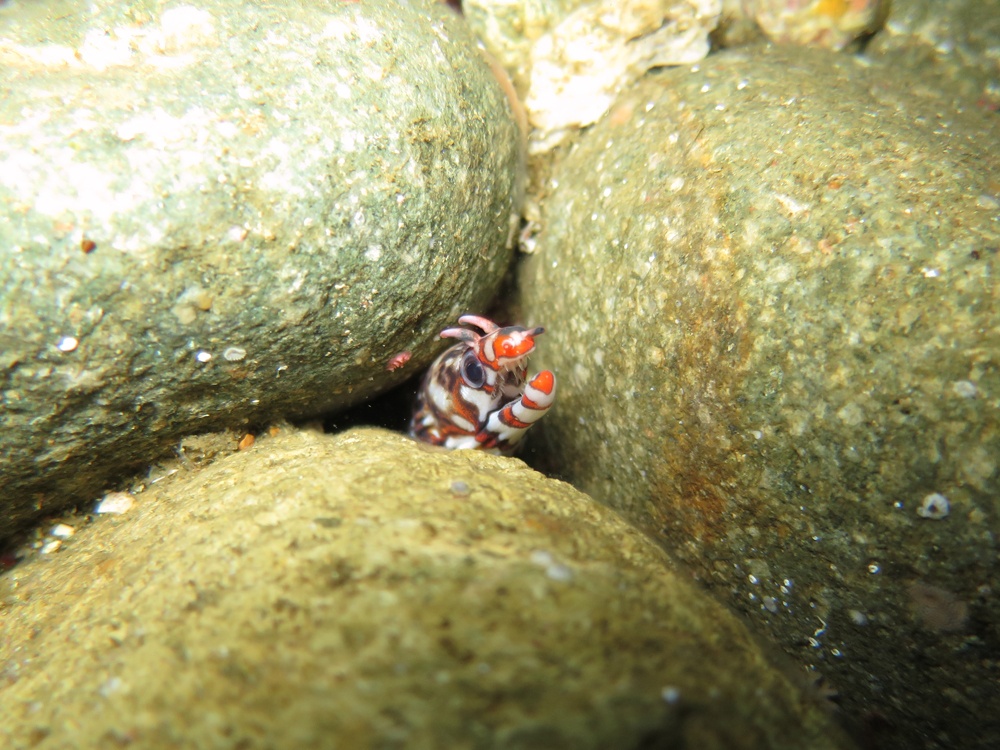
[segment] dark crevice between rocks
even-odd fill
[[[338,433],[355,427],[366,426],[378,427],[403,433],[407,430],[413,410],[420,381],[423,376],[421,372],[390,391],[353,407],[325,416],[322,420],[323,430],[328,433]]]

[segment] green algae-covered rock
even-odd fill
[[[127,741],[138,747],[261,748],[573,748],[845,748],[817,699],[801,693],[798,676],[775,669],[741,623],[668,566],[664,552],[610,511],[563,483],[545,478],[515,459],[429,448],[396,434],[368,429],[331,436],[288,429],[196,472],[180,472],[138,495],[135,509],[113,521],[103,518],[73,536],[56,555],[28,562],[1,578],[0,744],[7,748],[95,747]]]
[[[418,371],[435,353],[436,332],[462,312],[481,309],[492,295],[510,258],[509,240],[521,141],[505,95],[458,17],[432,2],[286,2],[241,4],[201,0],[181,6],[146,3],[69,4],[58,13],[48,4],[6,3],[0,10],[0,292],[0,539],[29,517],[98,493],[114,470],[147,460],[185,433],[290,414],[305,415],[349,405]],[[411,351],[411,363],[397,372],[386,371],[391,356]]]
[[[559,401],[532,437],[554,471],[643,528],[802,662],[816,667],[838,691],[847,715],[867,732],[890,728],[880,747],[944,746],[983,747],[1000,745],[998,729],[968,718],[999,715],[994,666],[1000,605],[987,592],[1000,588],[994,540],[1000,531],[1000,356],[997,195],[999,123],[974,112],[951,112],[887,82],[887,71],[828,53],[774,49],[710,57],[697,68],[667,71],[643,80],[552,169],[535,253],[521,273],[523,315],[548,329],[533,366],[551,368],[559,379]]]

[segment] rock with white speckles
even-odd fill
[[[846,715],[859,726],[878,711],[879,748],[925,746],[926,737],[948,737],[950,747],[1000,747],[1000,729],[975,720],[1000,714],[993,664],[1000,642],[990,623],[1000,621],[1000,581],[994,541],[1000,533],[1000,225],[997,220],[1000,123],[973,108],[942,111],[939,99],[890,85],[887,71],[820,49],[775,48],[710,55],[696,70],[676,69],[649,76],[617,100],[609,116],[580,138],[552,169],[535,250],[520,273],[522,317],[545,322],[547,334],[534,366],[553,369],[560,381],[559,403],[539,426],[532,449],[545,452],[552,469],[658,538],[724,598],[739,606],[792,655],[816,667],[839,694]],[[945,589],[971,613],[956,627],[932,629],[914,615],[913,582]],[[918,509],[932,492],[948,498],[950,513],[932,523]]]
[[[438,331],[459,313],[484,308],[510,261],[510,218],[515,209],[521,138],[505,94],[459,18],[438,3],[374,1],[249,4],[196,0],[183,5],[99,3],[68,6],[56,16],[48,4],[4,3],[0,9],[0,471],[0,539],[33,517],[100,495],[111,473],[148,460],[184,433],[263,421],[284,414],[310,415],[352,404],[418,372],[436,353]],[[412,355],[407,366],[390,373],[385,364],[404,350]]]
[[[0,745],[6,748],[130,745],[145,748],[521,748],[529,750],[665,747],[740,750],[833,750],[849,746],[799,675],[776,668],[744,624],[670,567],[664,552],[614,514],[567,485],[541,476],[517,460],[475,452],[434,450],[396,434],[368,429],[331,436],[285,429],[196,473],[178,473],[139,495],[132,514],[81,528],[52,558],[28,561],[1,580],[0,643]]]

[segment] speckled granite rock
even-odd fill
[[[553,369],[560,381],[559,402],[533,434],[534,449],[547,448],[550,468],[651,533],[722,596],[736,604],[790,654],[815,667],[839,690],[846,715],[865,732],[888,729],[875,747],[998,747],[1000,695],[996,689],[1000,576],[994,541],[1000,530],[1000,303],[998,193],[1000,121],[976,113],[950,113],[887,81],[886,72],[833,53],[789,48],[720,54],[691,69],[670,70],[644,79],[554,167],[543,197],[543,229],[521,277],[523,317],[546,325],[546,340],[532,364]]]
[[[669,568],[659,548],[611,512],[565,484],[545,478],[515,459],[431,449],[397,434],[368,429],[333,436],[288,430],[192,474],[177,474],[139,495],[135,510],[115,521],[101,519],[76,535],[53,559],[30,562],[1,578],[0,740],[5,748],[96,747],[116,740],[141,747],[260,748],[406,747],[611,748],[845,748],[815,697],[803,696],[792,674],[775,669],[738,620]]]
[[[0,539],[20,522],[101,490],[104,479],[118,467],[145,461],[181,434],[289,414],[303,415],[349,405],[420,370],[436,352],[436,333],[459,313],[485,305],[504,273],[521,140],[507,100],[460,20],[435,2],[296,2],[244,4],[198,0],[188,4],[68,3],[57,12],[50,4],[6,3],[0,9],[0,246],[5,258],[0,270]],[[394,374],[385,370],[391,355],[409,350],[411,364]]]
[[[950,106],[963,108],[976,107],[995,113],[1000,111],[1000,7],[1000,0],[893,0],[891,14],[884,30],[873,39],[866,49],[868,55],[899,74],[905,75],[910,86],[923,94],[929,92],[950,100]]]

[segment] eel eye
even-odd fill
[[[469,386],[477,389],[482,388],[486,381],[486,374],[474,351],[469,350],[464,356],[461,365],[461,375],[465,383]]]

